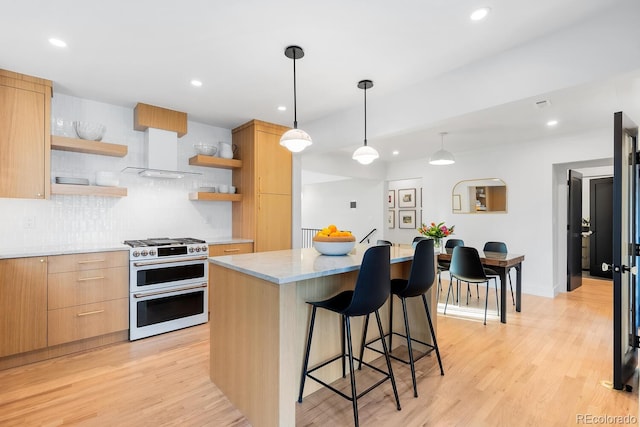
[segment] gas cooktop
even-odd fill
[[[169,238],[164,237],[160,238],[151,238],[143,240],[125,240],[123,243],[132,247],[152,247],[167,246],[178,245],[199,244],[206,243],[206,241],[193,238]]]

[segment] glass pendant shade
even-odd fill
[[[303,151],[308,146],[312,145],[312,141],[310,136],[303,130],[299,129],[290,129],[282,135],[280,141],[280,145],[284,146],[290,151],[296,153]]]
[[[357,161],[361,164],[366,165],[371,164],[375,160],[379,158],[379,154],[373,147],[367,146],[362,146],[357,149],[353,154],[352,158]]]
[[[441,149],[437,151],[430,157],[429,162],[432,165],[450,165],[455,163],[455,159],[454,155],[450,152],[444,149],[444,136],[448,132],[441,132]]]

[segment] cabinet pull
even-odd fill
[[[79,313],[78,312],[77,317],[81,317],[90,315],[103,313],[106,310],[102,309],[104,310],[89,311],[89,312]]]
[[[105,262],[105,259],[92,259],[94,260],[90,260],[78,261],[78,264],[85,264],[94,263]]]
[[[239,252],[240,250],[239,248],[235,248],[233,249],[224,249],[223,253],[224,252]]]
[[[83,282],[97,280],[101,280],[105,278],[104,276],[94,276],[96,277],[92,277],[80,278],[76,280],[79,282]]]

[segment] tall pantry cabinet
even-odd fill
[[[233,184],[243,196],[242,203],[233,203],[232,210],[233,236],[253,239],[255,252],[290,249],[292,236],[292,154],[279,144],[280,136],[290,128],[257,120],[253,120],[232,130],[232,141],[237,147],[236,158],[243,160],[243,168],[233,170],[232,177]]]
[[[28,76],[5,70],[0,70],[0,197],[45,199],[49,197],[50,189],[50,108],[52,92],[52,83],[48,80]]]

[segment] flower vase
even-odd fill
[[[442,249],[442,239],[440,238],[434,238],[434,251],[436,254],[441,253]]]

